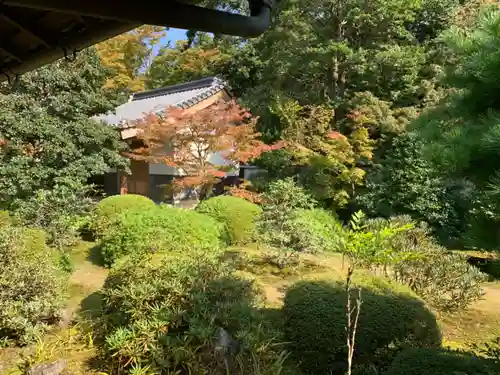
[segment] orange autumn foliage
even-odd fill
[[[253,203],[257,204],[261,204],[265,202],[264,201],[262,194],[249,190],[248,190],[244,187],[240,187],[232,186],[227,189],[229,193],[233,196],[241,198]]]
[[[234,101],[225,102],[221,101],[205,109],[193,113],[187,110],[169,106],[163,114],[150,114],[134,124],[138,130],[137,138],[141,141],[142,147],[138,148],[127,154],[132,159],[146,161],[152,163],[160,163],[180,169],[184,172],[184,177],[174,179],[175,186],[184,188],[189,187],[194,188],[216,183],[229,171],[238,167],[239,163],[246,163],[265,152],[280,148],[281,144],[268,145],[259,140],[260,133],[255,131],[256,117],[252,117],[247,110],[243,109]],[[211,157],[216,154],[225,161],[223,165],[217,164]]]
[[[111,72],[111,75],[104,85],[104,89],[115,89],[130,92],[140,91],[145,89],[145,82],[146,78],[141,70],[147,65],[154,47],[166,34],[166,30],[164,27],[148,25],[142,25],[130,31],[109,39],[96,45],[96,49],[103,65]]]

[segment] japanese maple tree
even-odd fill
[[[248,111],[242,108],[234,101],[225,102],[221,101],[205,109],[195,112],[174,107],[169,107],[161,114],[150,114],[135,124],[138,130],[137,137],[143,145],[127,154],[133,159],[156,163],[160,163],[181,169],[183,176],[174,179],[173,188],[192,188],[199,195],[207,190],[225,176],[226,172],[238,167],[239,163],[246,163],[267,151],[280,148],[281,144],[268,145],[259,140],[260,133],[255,131],[256,117],[252,117]]]

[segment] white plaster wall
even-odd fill
[[[178,176],[182,175],[182,171],[177,168],[176,168],[159,163],[150,163],[149,166],[149,172],[150,174],[161,175],[173,175]]]
[[[159,175],[172,175],[179,176],[183,175],[182,169],[172,167],[159,163],[150,163],[149,168],[149,173]],[[232,164],[222,157],[220,153],[213,153],[208,156],[208,160],[213,164],[219,166],[224,166]],[[236,169],[232,171],[225,174],[228,176],[238,176],[239,172],[239,168],[234,168]]]

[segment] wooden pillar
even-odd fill
[[[128,193],[138,194],[148,196],[149,192],[149,164],[146,162],[135,160],[131,160],[130,166],[131,174],[127,179],[127,187]]]
[[[118,175],[118,179],[120,195],[127,194],[128,192],[128,179],[126,174],[122,172],[119,172]]]

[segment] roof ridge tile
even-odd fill
[[[213,87],[223,85],[221,86],[226,86],[224,81],[217,77],[206,77],[201,79],[165,87],[148,90],[143,91],[132,94],[131,101],[135,101],[152,98],[154,97],[173,94],[175,93],[197,89]]]

